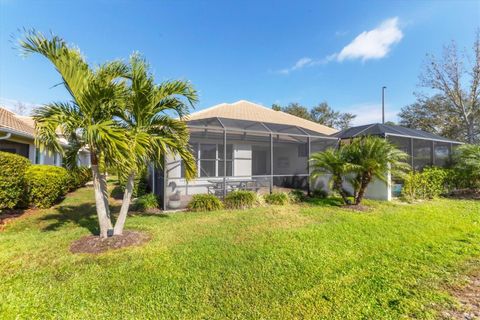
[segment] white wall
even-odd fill
[[[233,176],[252,176],[252,148],[251,144],[233,144],[233,159],[234,157],[233,166]],[[242,157],[244,159],[238,159]]]

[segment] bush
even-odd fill
[[[254,207],[257,203],[257,197],[256,193],[251,191],[237,190],[227,194],[224,201],[226,207],[230,209],[243,209],[250,208]]]
[[[68,171],[68,178],[67,183],[68,187],[68,191],[72,191],[84,186],[87,182],[92,180],[92,176],[91,169],[87,167],[79,167]]]
[[[407,174],[404,180],[404,184],[402,190],[402,194],[406,199],[410,201],[418,199],[433,199],[448,191],[447,187],[449,179],[452,175],[452,170],[434,167],[430,168],[426,168],[421,172],[411,172]]]
[[[140,197],[147,194],[149,192],[147,176],[147,172],[146,170],[142,170],[135,178],[134,183],[134,188],[132,193],[132,197],[135,198]],[[121,192],[123,195],[127,181],[127,177],[124,177],[121,175],[118,176],[118,181],[121,188]]]
[[[6,208],[14,208],[21,202],[25,189],[25,175],[27,168],[31,165],[28,159],[22,156],[5,152],[0,152],[0,210]]]
[[[328,192],[322,189],[316,189],[312,191],[312,197],[315,198],[320,199],[324,199],[328,197]]]
[[[289,199],[292,203],[296,203],[304,201],[306,197],[304,191],[300,190],[293,190],[291,191],[290,191],[288,195],[289,195]]]
[[[218,198],[213,195],[207,194],[196,194],[198,195],[193,195],[192,199],[188,205],[188,209],[195,212],[202,211],[212,211],[219,210],[223,208],[223,204],[222,203]]]
[[[145,210],[158,208],[158,200],[156,195],[152,193],[148,193],[136,199],[135,206],[136,210],[144,211]]]
[[[279,192],[277,193],[267,194],[264,196],[265,202],[269,204],[282,205],[288,204],[290,200],[288,194],[284,192]]]
[[[31,165],[26,172],[27,190],[28,204],[35,207],[42,208],[46,208],[50,207],[62,196],[68,191],[68,173],[65,168],[48,165]]]
[[[458,147],[454,153],[454,160],[455,164],[454,167],[457,178],[455,182],[458,187],[471,189],[480,188],[480,145],[471,145],[467,144]]]

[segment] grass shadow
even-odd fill
[[[312,205],[319,206],[329,206],[340,207],[344,204],[342,200],[342,199],[334,197],[329,197],[327,198],[308,198],[305,202]]]
[[[96,215],[96,209],[94,204],[88,203],[84,203],[77,205],[64,205],[56,207],[56,213],[47,214],[41,218],[41,220],[50,223],[41,230],[44,231],[55,231],[59,229],[66,224],[73,223],[78,225],[89,230],[93,234],[99,234],[99,230],[98,223]]]

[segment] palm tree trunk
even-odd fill
[[[103,196],[103,200],[105,208],[106,216],[108,220],[108,228],[110,231],[113,227],[112,225],[111,218],[109,204],[109,197],[106,179],[106,175],[100,173],[100,184]]]
[[[362,175],[361,180],[360,187],[357,195],[355,199],[355,205],[359,205],[363,199],[367,187],[371,180],[371,175],[370,173],[366,173]]]
[[[130,204],[134,186],[135,175],[133,172],[128,176],[127,183],[124,194],[122,204],[118,218],[115,224],[113,235],[121,235],[123,232],[123,230],[127,216]]]
[[[105,193],[103,185],[101,181],[102,180],[101,175],[99,171],[98,164],[92,164],[91,167],[92,171],[94,188],[95,194],[96,210],[99,222],[100,232],[100,237],[104,238],[108,238],[109,229],[111,229],[111,222],[107,215],[107,208],[105,204],[105,199],[104,197]]]
[[[345,204],[350,204],[350,200],[348,198],[347,194],[344,189],[342,185],[342,179],[340,178],[335,178],[334,183],[334,189],[336,189],[338,191],[342,198]]]

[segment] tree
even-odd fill
[[[438,92],[449,102],[445,104],[445,116],[451,121],[458,123],[464,141],[471,143],[475,143],[480,141],[480,30],[476,32],[476,37],[473,47],[473,59],[467,57],[467,62],[469,62],[468,71],[462,58],[457,49],[456,43],[452,41],[449,45],[445,46],[442,59],[438,60],[434,55],[427,55],[427,62],[424,70],[420,77],[420,85]]]
[[[337,191],[340,195],[345,204],[350,204],[347,191],[343,187],[344,177],[354,170],[356,166],[348,162],[347,155],[344,148],[336,149],[330,148],[325,151],[312,154],[310,159],[309,159],[312,170],[310,177],[313,180],[326,173],[331,175],[330,183],[332,184],[333,190]]]
[[[312,119],[309,112],[307,108],[303,106],[298,103],[291,103],[287,106],[282,108],[282,111],[301,118],[309,120],[313,120]]]
[[[50,103],[35,110],[34,117],[36,124],[36,144],[42,149],[54,150],[63,154],[64,151],[59,142],[57,134],[58,130],[76,149],[89,147],[94,186],[96,208],[100,229],[100,236],[104,238],[108,236],[112,226],[108,204],[108,196],[105,176],[100,173],[99,163],[116,163],[116,159],[121,159],[128,149],[125,131],[113,118],[114,114],[121,108],[126,98],[127,88],[125,82],[121,80],[126,76],[128,69],[126,65],[118,61],[103,64],[92,70],[86,62],[78,49],[68,46],[66,42],[57,36],[52,36],[49,40],[42,34],[32,30],[27,32],[24,39],[19,42],[21,48],[24,54],[37,53],[48,59],[54,66],[62,78],[62,83],[71,96],[71,101]]]
[[[311,109],[310,113],[313,120],[318,123],[341,130],[345,129],[349,127],[356,116],[350,113],[342,113],[338,111],[334,111],[328,104],[327,102],[322,102],[315,107]]]
[[[454,156],[454,161],[455,163],[454,168],[459,174],[462,180],[468,188],[480,188],[480,145],[470,145],[467,144],[459,146],[455,151]]]
[[[283,107],[277,104],[272,104],[272,109],[277,111],[281,111],[312,121],[331,127],[336,128],[342,130],[350,127],[351,123],[356,116],[350,113],[342,113],[338,111],[331,109],[327,102],[323,102],[312,108],[310,111],[306,107],[302,106],[298,103],[291,103],[287,106]]]
[[[403,176],[405,172],[409,170],[410,166],[405,161],[409,158],[406,153],[397,149],[393,144],[382,138],[369,136],[354,139],[349,145],[343,146],[347,161],[353,165],[355,169],[355,176],[352,181],[355,191],[354,190],[355,205],[359,205],[363,199],[366,190],[371,181],[376,178],[387,183],[386,175],[389,171],[391,175],[399,177]]]
[[[127,77],[131,80],[126,106],[119,116],[122,120],[122,124],[127,132],[130,147],[126,159],[125,166],[127,178],[123,200],[119,215],[114,227],[114,235],[122,234],[129,207],[137,173],[151,161],[155,163],[161,163],[166,154],[178,154],[183,162],[187,180],[196,176],[196,162],[188,147],[189,133],[187,126],[183,119],[189,113],[189,109],[198,99],[197,94],[189,82],[183,81],[168,81],[156,86],[153,76],[149,72],[149,66],[137,53],[130,58],[130,70]],[[172,118],[175,114],[179,119]]]
[[[445,96],[438,94],[429,98],[419,97],[416,102],[401,109],[399,115],[400,121],[400,125],[411,128],[422,130],[443,136],[455,140],[465,140],[465,135],[462,129],[462,122],[456,117],[451,115],[449,111],[451,108],[449,100]]]

